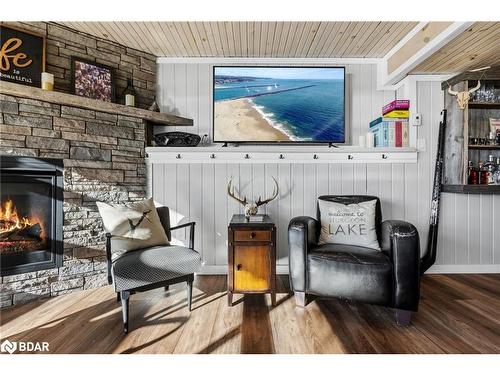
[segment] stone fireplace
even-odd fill
[[[62,266],[63,247],[63,164],[62,160],[19,157],[10,157],[2,156],[0,168],[1,177],[0,182],[0,254],[1,274],[6,276],[19,274],[58,267]]]

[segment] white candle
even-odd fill
[[[374,133],[372,132],[367,132],[366,135],[366,139],[365,143],[367,148],[373,148],[374,146]]]
[[[45,90],[49,91],[53,91],[54,83],[54,75],[50,73],[44,72],[42,72],[41,77],[42,85],[42,89]]]
[[[360,135],[358,138],[358,143],[359,147],[363,148],[366,147],[365,144],[365,137],[364,135]]]
[[[126,106],[130,106],[134,107],[135,105],[135,96],[130,94],[126,94],[125,97],[125,104]]]

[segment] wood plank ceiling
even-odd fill
[[[500,22],[477,22],[469,28],[416,67],[412,73],[435,72],[460,72],[489,65],[500,65]]]
[[[68,27],[106,39],[159,56],[174,57],[296,57],[319,58],[342,57],[381,58],[406,35],[417,23],[413,22],[60,22]]]

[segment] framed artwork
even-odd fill
[[[115,82],[113,68],[105,65],[86,60],[76,57],[72,57],[72,76],[71,74],[72,82],[72,92],[76,95],[98,100],[110,102],[115,102]]]
[[[45,37],[43,36],[8,26],[0,25],[0,80],[13,82],[36,87],[41,87],[41,74],[45,69]]]

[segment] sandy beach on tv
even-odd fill
[[[242,98],[238,99],[221,101],[215,103],[215,119],[217,123],[215,130],[215,139],[222,139],[230,142],[245,141],[251,140],[256,142],[263,141],[290,141],[291,139],[284,133],[273,127],[252,104],[249,99]]]

